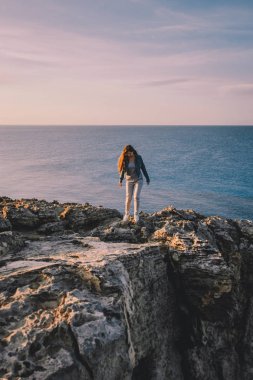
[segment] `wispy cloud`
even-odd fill
[[[43,75],[44,70],[53,69],[72,69],[93,70],[97,67],[101,67],[105,70],[109,67],[115,67],[122,59],[123,51],[118,43],[102,38],[87,36],[77,32],[59,30],[58,28],[38,26],[32,23],[23,25],[21,23],[19,27],[9,32],[8,30],[9,26],[0,25],[0,68],[4,66],[7,71],[10,64],[16,66],[18,72],[32,67],[39,70],[40,75]]]
[[[156,87],[167,86],[176,85],[184,83],[188,83],[192,80],[189,78],[171,78],[169,79],[157,80],[142,82],[144,83],[140,83],[140,85],[148,87]]]
[[[111,0],[105,8],[105,1],[98,2],[76,1],[74,6],[71,2],[56,0],[45,0],[35,5],[33,0],[21,3],[17,0],[13,0],[5,7],[6,13],[0,15],[0,113],[4,120],[13,120],[25,122],[25,117],[29,117],[34,123],[38,114],[38,122],[53,119],[60,123],[60,119],[72,123],[75,114],[76,122],[106,122],[113,119],[123,123],[167,122],[192,123],[196,120],[211,122],[213,115],[228,120],[241,115],[237,108],[242,107],[243,114],[249,121],[252,114],[253,77],[251,64],[253,60],[252,27],[253,7],[247,12],[243,9],[211,7],[206,11],[204,4],[199,10],[184,9],[175,1],[173,9],[168,7],[164,1],[146,0]],[[185,116],[181,111],[182,98],[186,106]],[[124,13],[119,7],[124,5]]]
[[[229,94],[231,93],[236,95],[249,96],[253,96],[253,82],[251,83],[242,83],[227,85],[223,86],[222,89],[225,93]]]
[[[209,37],[206,42],[218,44],[216,38],[214,37],[219,35],[222,41],[221,37],[227,36],[228,38],[236,35],[251,36],[253,33],[253,23],[252,25],[253,10],[229,7],[220,7],[209,10],[207,13],[205,9],[194,13],[188,12],[189,13],[176,11],[168,7],[161,7],[156,9],[154,19],[147,25],[143,27],[141,23],[137,28],[133,28],[127,31],[121,32],[131,35],[149,35],[158,36],[164,40],[166,37],[173,36],[176,40],[181,39],[183,34],[186,38],[186,44],[189,44],[189,37],[199,40],[206,39],[207,34]],[[226,40],[227,45],[232,41]]]

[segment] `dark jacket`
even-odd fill
[[[137,155],[135,161],[135,168],[137,176],[139,177],[140,173],[140,171],[142,171],[146,179],[147,183],[151,182],[147,172],[143,161],[141,156],[139,155]],[[129,174],[128,170],[128,166],[129,162],[127,156],[123,162],[123,166],[122,170],[120,174],[120,182],[122,182],[124,178],[125,173],[128,174]]]

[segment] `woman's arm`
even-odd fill
[[[145,177],[148,184],[150,183],[150,179],[145,166],[143,161],[141,157],[141,169]]]
[[[125,169],[123,166],[122,172],[121,170],[119,182],[122,183],[123,179],[124,179]]]

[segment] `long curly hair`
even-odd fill
[[[124,163],[127,156],[128,151],[129,152],[133,152],[135,156],[135,159],[137,155],[137,151],[130,145],[126,145],[123,149],[123,150],[118,160],[118,171],[120,174],[123,168],[124,164]]]

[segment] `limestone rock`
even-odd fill
[[[253,371],[253,221],[236,221],[215,216],[206,217],[191,210],[178,210],[171,206],[158,212],[150,214],[142,213],[138,224],[122,223],[119,211],[84,205],[33,200],[14,201],[3,196],[0,200],[0,209],[4,223],[10,217],[13,231],[0,232],[0,378],[6,380],[19,379],[58,380],[85,379],[104,380],[168,380],[251,380]]]
[[[74,231],[88,231],[99,225],[108,223],[112,221],[121,219],[121,214],[116,210],[100,207],[94,207],[87,203],[83,205],[75,203],[67,203],[61,204],[56,201],[50,203],[43,200],[31,199],[12,200],[6,197],[2,197],[0,200],[0,229],[5,230],[12,225],[14,229],[23,230],[34,230],[39,229],[39,232],[49,234],[61,231],[68,229]]]
[[[25,245],[25,241],[24,237],[20,234],[16,232],[9,231],[5,231],[0,233],[0,266],[1,264],[2,258],[7,259],[6,255],[11,254],[11,255],[15,254],[21,250]]]
[[[22,207],[9,207],[7,206],[3,208],[3,214],[4,218],[8,218],[14,228],[35,228],[38,226],[39,222],[38,216],[28,209],[21,206]]]
[[[10,222],[7,218],[4,218],[0,216],[0,232],[9,231],[12,229],[12,226]]]
[[[61,214],[61,218],[67,222],[69,228],[75,231],[84,230],[84,231],[92,229],[100,224],[110,221],[116,218],[121,218],[121,214],[116,210],[103,208],[104,207],[96,207],[89,205],[83,205],[67,206]]]
[[[49,235],[52,234],[57,233],[61,233],[63,234],[66,229],[67,225],[68,224],[64,221],[57,221],[59,222],[54,222],[42,224],[38,229],[37,231],[40,233]]]
[[[114,243],[103,243],[92,238],[79,238],[84,248],[80,250],[80,245],[72,244],[70,238],[64,241],[64,252],[62,241],[55,238],[49,242],[32,242],[24,251],[22,260],[8,264],[2,272],[0,284],[2,302],[5,306],[0,312],[2,350],[1,376],[10,379],[15,377],[40,379],[59,378],[65,373],[66,378],[95,379],[131,379],[132,373],[138,372],[147,362],[155,377],[166,378],[168,371],[181,378],[180,359],[179,355],[175,350],[177,333],[170,327],[175,322],[171,307],[176,308],[173,292],[168,286],[166,263],[163,258],[165,253],[157,246],[143,246]],[[167,364],[167,352],[170,352],[170,364]],[[169,341],[163,339],[165,333],[170,337]]]
[[[99,226],[91,231],[90,236],[99,237],[101,240],[106,241],[118,242],[141,243],[147,242],[150,233],[149,232],[143,223],[134,224],[132,220],[127,223],[120,221],[116,221],[105,225]]]
[[[241,232],[245,237],[253,239],[253,221],[249,220],[238,220],[237,223],[239,227]]]

